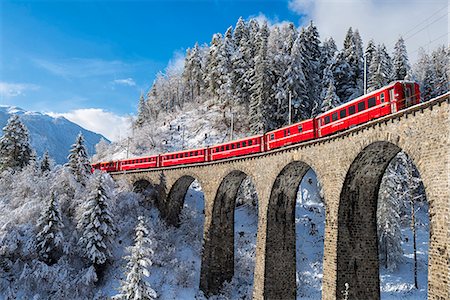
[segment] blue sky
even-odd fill
[[[110,123],[125,127],[127,115],[134,114],[140,93],[149,88],[157,72],[162,70],[196,42],[208,44],[213,33],[223,32],[241,16],[247,19],[251,17],[265,18],[272,24],[283,21],[292,21],[297,27],[312,18],[316,23],[323,38],[332,35],[340,43],[349,25],[359,28],[364,40],[373,38],[390,46],[399,35],[413,34],[422,27],[415,28],[418,19],[422,21],[432,14],[435,19],[441,17],[434,25],[430,20],[424,23],[427,36],[421,39],[423,44],[448,42],[448,2],[444,0],[412,1],[348,0],[305,0],[203,1],[193,0],[173,1],[18,1],[0,0],[0,104],[15,105],[25,109],[61,114],[89,129],[103,133],[114,139],[117,130]],[[407,42],[410,52],[417,52],[417,33]],[[371,19],[376,21],[383,20],[382,26],[369,23]],[[444,18],[438,11],[444,7]],[[405,11],[405,2],[411,10]],[[393,32],[392,25],[399,28]]]

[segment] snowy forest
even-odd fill
[[[83,136],[79,135],[71,148],[66,165],[55,165],[48,153],[38,158],[30,145],[28,131],[18,116],[12,116],[4,128],[0,141],[0,299],[206,299],[199,287],[201,253],[203,236],[204,204],[201,186],[195,180],[186,195],[179,229],[165,225],[154,205],[151,190],[139,193],[125,182],[114,182],[109,175],[91,171],[90,161],[99,161],[198,147],[263,132],[286,125],[288,121],[288,98],[292,97],[292,118],[294,122],[309,118],[363,94],[364,60],[366,65],[368,91],[384,86],[394,80],[413,80],[420,83],[423,102],[447,92],[450,73],[449,50],[444,45],[429,53],[421,49],[417,63],[410,65],[403,37],[395,42],[393,54],[389,54],[386,46],[371,40],[365,45],[357,29],[349,28],[341,51],[331,37],[321,41],[318,30],[312,22],[299,30],[290,22],[275,27],[252,19],[246,21],[241,19],[223,34],[218,33],[213,36],[210,45],[195,45],[186,52],[183,66],[171,65],[157,77],[148,93],[140,97],[137,115],[133,122],[131,136],[111,144],[101,141],[96,147],[96,152],[91,160],[85,148]],[[390,163],[381,182],[377,216],[379,244],[382,299],[426,299],[429,226],[426,196],[418,171],[405,153],[401,152]],[[325,212],[326,208],[314,170],[310,170],[299,185],[296,209],[297,255],[297,299],[321,299],[321,288]],[[255,258],[258,203],[251,179],[247,178],[240,187],[235,210],[235,276],[231,282],[225,284],[220,294],[208,299],[251,299]],[[229,130],[234,117],[234,133]]]

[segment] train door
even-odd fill
[[[397,99],[395,97],[395,92],[394,88],[391,88],[389,91],[389,97],[391,105],[391,113],[393,113],[397,112],[396,101]]]
[[[403,84],[404,93],[405,101],[405,107],[409,107],[413,105],[414,105],[413,98],[414,91],[413,89],[413,85],[408,83],[404,83],[406,84]]]

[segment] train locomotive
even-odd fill
[[[350,101],[323,113],[314,118],[303,121],[259,135],[249,137],[203,148],[193,149],[157,155],[105,162],[96,163],[92,165],[93,170],[100,170],[104,172],[125,172],[134,170],[160,168],[217,161],[234,157],[256,154],[331,135],[384,116],[391,114],[420,103],[420,92],[418,83],[406,81],[396,81],[384,87]]]

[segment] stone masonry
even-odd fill
[[[323,278],[322,299],[342,299],[346,282],[349,286],[349,299],[380,299],[376,227],[377,196],[382,176],[391,159],[402,150],[412,159],[420,173],[429,203],[430,229],[428,275],[428,299],[450,300],[450,93],[431,101],[351,129],[336,135],[296,145],[280,150],[246,157],[190,166],[113,174],[114,179],[124,179],[141,190],[150,184],[157,192],[157,203],[163,216],[170,224],[177,226],[186,191],[193,180],[197,179],[203,189],[205,200],[204,246],[202,257],[200,288],[207,294],[217,293],[224,282],[231,279],[234,273],[234,211],[236,194],[243,179],[247,176],[251,177],[258,195],[258,227],[253,299],[295,299],[296,294],[295,265],[295,234],[294,217],[296,189],[309,167],[314,170],[323,188],[326,205],[326,218],[323,265]]]

